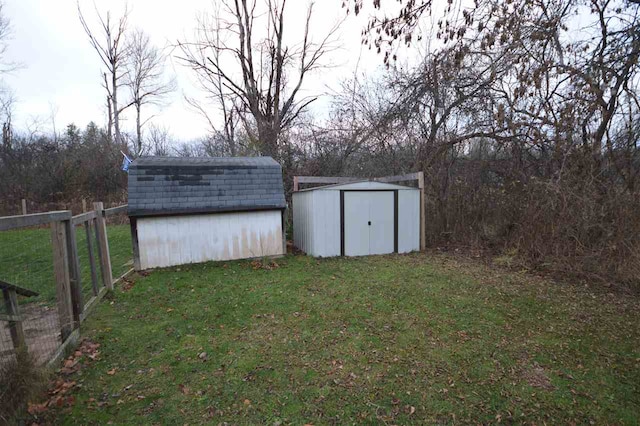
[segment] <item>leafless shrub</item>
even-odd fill
[[[34,361],[27,351],[18,351],[15,358],[7,361],[0,364],[0,424],[20,424],[26,414],[26,410],[29,402],[40,396],[46,389],[48,377],[48,372],[41,367],[37,367]]]

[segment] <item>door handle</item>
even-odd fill
[[[368,225],[371,226],[371,221],[368,221]]]

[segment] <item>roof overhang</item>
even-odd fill
[[[286,209],[286,205],[261,205],[259,206],[233,206],[210,208],[205,208],[172,209],[162,210],[155,209],[147,210],[141,209],[129,210],[127,215],[131,218],[160,217],[167,216],[201,215],[204,214],[230,213],[241,212],[249,212],[271,210],[282,210]]]

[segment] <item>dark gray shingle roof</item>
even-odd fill
[[[281,166],[270,157],[222,157],[214,158],[140,157],[130,165],[128,181],[128,210],[130,216],[166,215],[188,213],[197,213],[285,208],[285,201]]]

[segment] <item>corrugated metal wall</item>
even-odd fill
[[[318,190],[309,192],[313,193],[314,216],[314,243],[312,252],[314,256],[328,257],[340,255],[340,191],[328,191]]]
[[[420,192],[417,190],[398,190],[398,253],[405,253],[420,250]]]
[[[297,192],[293,194],[292,205],[293,212],[294,244],[297,248],[307,253],[311,253],[313,245],[313,225],[314,221],[313,206],[313,192]]]
[[[257,257],[283,254],[281,215],[279,210],[227,213],[199,215],[171,216],[144,218],[138,218],[137,229],[141,269],[203,262],[212,260],[216,261]]]

